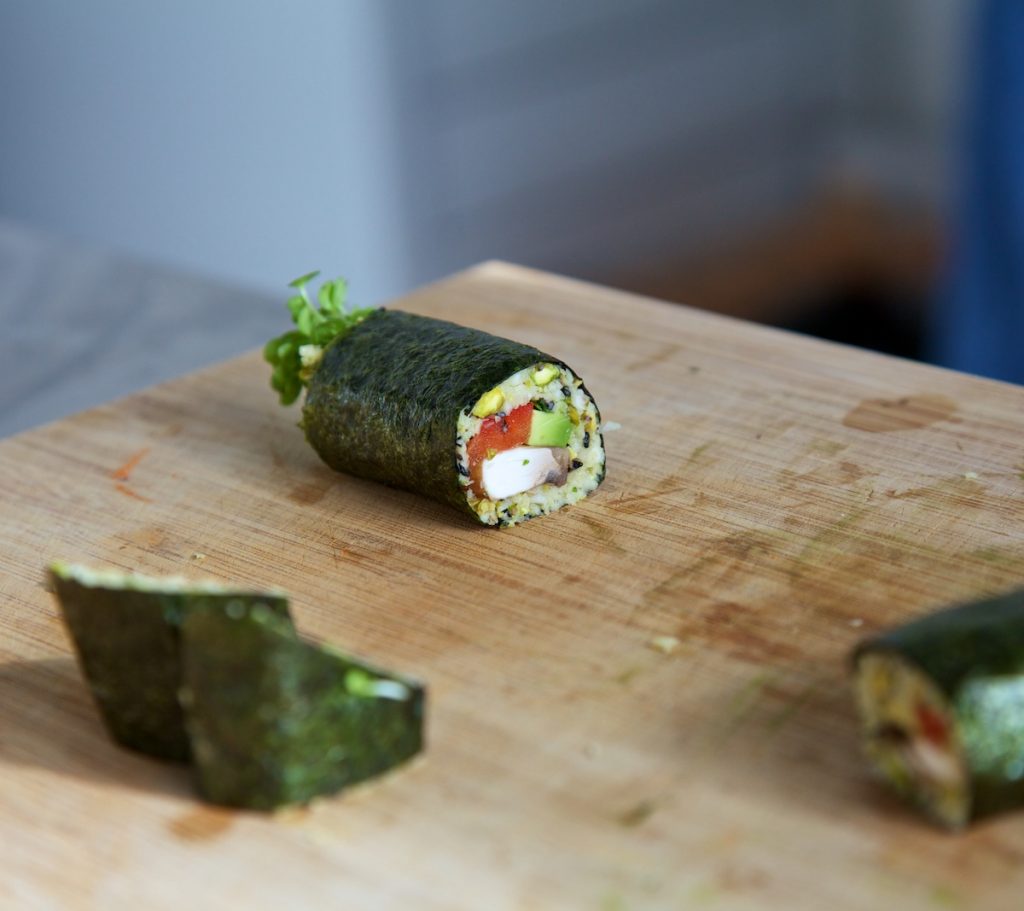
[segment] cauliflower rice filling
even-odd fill
[[[940,822],[953,827],[964,826],[970,813],[971,798],[965,759],[948,701],[929,678],[915,667],[894,654],[866,654],[858,661],[855,688],[864,730],[865,753],[876,769],[898,791]]]
[[[599,485],[604,473],[604,451],[596,405],[582,387],[582,381],[566,367],[543,362],[518,372],[480,399],[485,409],[495,401],[501,402],[496,412],[502,416],[527,403],[534,403],[540,410],[567,415],[572,424],[567,449],[568,468],[563,485],[545,482],[524,491],[502,498],[491,498],[479,495],[470,476],[469,442],[479,433],[489,415],[479,416],[481,408],[467,409],[459,414],[456,436],[456,459],[461,484],[470,506],[487,525],[511,525],[555,510],[583,499]]]

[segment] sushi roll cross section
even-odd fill
[[[863,728],[864,746],[868,759],[885,780],[935,822],[950,829],[959,829],[976,819],[1024,805],[1024,590],[937,612],[861,644],[854,654],[854,688]]]

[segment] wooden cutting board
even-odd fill
[[[485,529],[430,501],[333,473],[320,463],[267,386],[268,370],[255,353],[0,443],[0,905],[5,908],[241,908],[356,907],[382,909],[902,908],[1019,908],[1024,875],[1024,812],[951,837],[921,822],[870,778],[860,757],[845,660],[859,638],[941,605],[1024,584],[1024,390],[829,344],[501,264],[488,264],[408,296],[398,306],[528,342],[563,357],[583,375],[609,422],[607,481],[595,496],[573,509],[507,531]],[[41,573],[52,558],[288,590],[301,630],[429,681],[429,748],[423,760],[374,785],[277,817],[212,809],[195,801],[185,770],[119,750],[103,733]],[[651,645],[657,636],[680,641],[670,654]]]

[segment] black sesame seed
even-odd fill
[[[471,407],[466,407],[463,412],[464,416],[469,416],[471,413]]]
[[[461,463],[457,463],[457,467],[459,474],[469,478],[469,471],[467,467]]]
[[[566,399],[571,397],[571,391],[568,386],[561,386],[561,392]]]
[[[579,468],[583,465],[582,461],[578,459],[573,459],[569,467],[574,470]]]
[[[582,444],[584,448],[588,448],[590,444],[590,436],[589,431],[585,431],[583,438],[583,444]]]

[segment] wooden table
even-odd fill
[[[15,908],[307,908],[484,909],[797,908],[1019,908],[1024,875],[1024,815],[1010,815],[954,837],[931,829],[871,779],[859,755],[846,661],[851,645],[867,634],[943,604],[1024,584],[1024,390],[823,343],[502,264],[488,264],[408,296],[400,307],[477,326],[554,351],[579,369],[616,431],[607,434],[608,480],[585,504],[509,531],[480,529],[433,502],[333,473],[319,462],[267,386],[267,368],[254,353],[0,443],[3,523],[0,544],[0,906]],[[106,739],[41,574],[52,558],[289,590],[301,629],[430,682],[429,747],[424,760],[370,787],[276,816],[223,811],[196,802],[184,770],[123,751]],[[657,636],[680,640],[671,654],[651,645]]]

